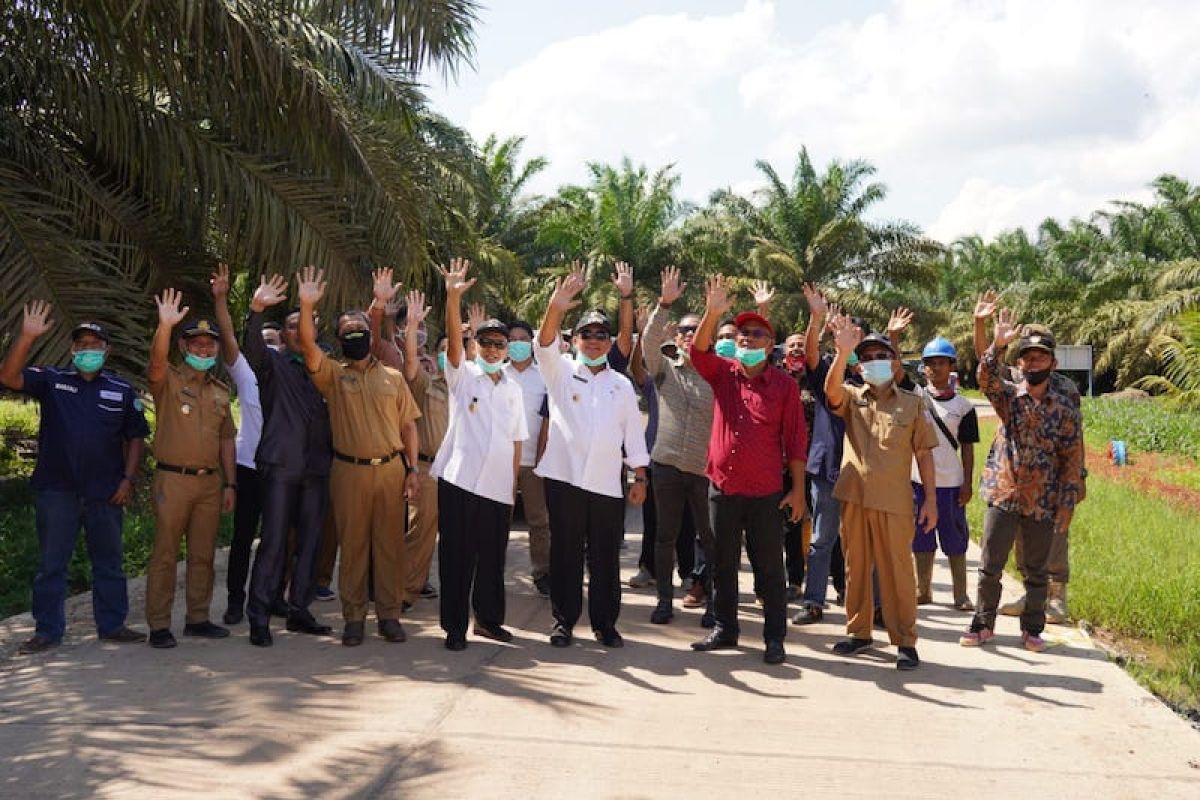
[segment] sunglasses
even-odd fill
[[[581,340],[588,341],[594,340],[597,341],[606,341],[610,338],[610,334],[606,331],[589,331],[585,330],[580,332],[577,334]]]
[[[482,349],[486,349],[501,350],[506,349],[508,344],[506,340],[494,339],[478,339],[477,342],[478,346]]]
[[[698,327],[694,325],[688,325],[686,326],[678,326],[677,331],[679,335],[694,334]]]

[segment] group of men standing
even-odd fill
[[[225,624],[248,619],[251,645],[271,645],[270,616],[285,616],[288,630],[320,636],[333,632],[309,611],[313,599],[334,597],[327,580],[337,548],[345,646],[361,645],[371,601],[382,639],[405,641],[400,616],[418,596],[436,596],[428,576],[436,546],[445,648],[463,650],[473,616],[475,636],[506,642],[504,573],[512,511],[519,492],[530,528],[531,579],[551,601],[551,645],[569,647],[581,615],[586,568],[588,622],[601,645],[621,647],[619,554],[626,506],[652,499],[657,523],[651,561],[658,599],[650,622],[667,625],[674,619],[674,566],[681,535],[697,540],[697,582],[688,596],[703,599],[701,652],[739,646],[738,581],[743,544],[749,553],[763,612],[764,661],[784,662],[789,582],[802,606],[793,624],[821,622],[834,550],[844,551],[847,634],[833,652],[850,657],[873,646],[872,628],[880,623],[897,649],[897,669],[918,667],[916,606],[928,600],[936,540],[951,560],[955,607],[967,611],[965,506],[971,495],[975,415],[949,383],[957,352],[940,338],[922,351],[927,388],[915,387],[903,372],[898,341],[912,314],[898,311],[880,336],[808,288],[809,330],[788,338],[787,370],[774,365],[776,331],[759,310],[732,314],[731,284],[720,274],[706,280],[704,310],[671,321],[686,287],[677,268],[664,269],[658,301],[633,346],[633,274],[621,263],[612,280],[622,300],[617,330],[602,309],[585,309],[570,331],[571,353],[564,353],[560,331],[588,281],[578,262],[556,283],[540,325],[499,321],[473,305],[463,326],[462,299],[474,283],[468,261],[456,260],[444,269],[446,333],[429,353],[424,293],[413,291],[402,301],[389,269],[375,272],[370,308],[343,312],[333,323],[340,359],[318,344],[315,309],[325,293],[324,273],[310,266],[297,274],[297,307],[272,331],[263,314],[287,298],[287,282],[274,274],[255,290],[239,343],[227,305],[230,272],[222,265],[211,279],[217,320],[191,320],[180,293],[169,288],[156,298],[159,318],[145,378],[155,410],[153,502],[157,530],[147,576],[146,611],[151,646],[175,647],[171,618],[179,544],[187,540],[185,635],[222,638],[230,631],[209,621],[218,516],[237,508]],[[66,565],[82,523],[93,563],[96,624],[101,638],[131,643],[148,637],[125,626],[127,604],[121,562],[121,508],[131,497],[149,430],[135,390],[103,368],[111,344],[103,327],[86,322],[72,332],[72,367],[25,367],[33,342],[50,328],[48,305],[27,305],[23,330],[0,366],[0,382],[42,402],[39,463],[33,476],[42,559],[34,585],[35,634],[22,648],[35,653],[62,640]],[[1026,588],[1021,621],[1025,647],[1041,650],[1049,553],[1084,493],[1078,398],[1052,387],[1053,339],[1043,328],[1018,329],[1002,309],[992,345],[981,352],[980,383],[1003,423],[984,470],[985,524],[978,604],[963,645],[988,642],[999,602],[999,573],[1015,539],[1021,543]],[[234,425],[229,389],[212,375],[218,357],[226,364],[240,399],[241,429]],[[1002,378],[1000,354],[1018,336],[1019,383]],[[631,360],[654,423],[646,434],[634,385],[619,368]],[[807,515],[812,523],[808,547],[783,546]],[[261,537],[252,569],[247,568],[255,528]],[[834,349],[820,354],[826,332]]]

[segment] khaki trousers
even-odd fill
[[[534,467],[521,466],[518,473],[518,490],[521,495],[525,519],[529,526],[529,539],[531,574],[535,580],[548,574],[550,566],[550,538],[549,515],[547,507],[543,479],[534,473]]]
[[[315,565],[314,566],[314,583],[317,587],[329,588],[332,582],[338,550],[338,541],[335,520],[331,507],[326,514]]]
[[[213,562],[221,509],[222,478],[218,474],[199,476],[157,471],[153,479],[152,490],[155,520],[155,537],[147,569],[146,598],[146,619],[151,630],[170,628],[176,584],[176,574],[180,543],[186,541],[186,565],[185,592],[187,609],[185,621],[190,624],[208,621],[214,582]]]
[[[368,568],[372,569],[376,619],[399,619],[404,592],[403,577],[406,573],[405,538],[402,532],[405,503],[403,492],[405,470],[402,459],[396,458],[379,466],[359,465],[337,460],[333,462],[330,480],[330,489],[341,555],[338,581],[344,619],[348,622],[363,622],[366,617],[368,598]]]
[[[883,617],[891,644],[903,647],[914,647],[917,641],[916,619],[917,615],[916,592],[911,551],[915,522],[912,514],[894,514],[865,508],[855,503],[841,502],[841,538],[846,564],[846,595],[847,633],[853,639],[872,639],[874,603],[871,575],[873,566],[878,573]]]
[[[432,558],[437,540],[438,528],[438,481],[429,474],[431,466],[428,462],[418,461],[417,472],[420,483],[417,498],[411,505],[405,541],[409,565],[405,580],[406,599],[410,602],[414,601],[428,580]]]

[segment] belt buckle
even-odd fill
[[[383,459],[381,457],[377,457],[369,460],[369,465],[376,466],[383,464]]]

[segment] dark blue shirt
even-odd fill
[[[37,463],[30,484],[34,490],[74,492],[86,500],[108,499],[116,490],[124,474],[124,446],[128,440],[147,437],[150,431],[133,386],[104,370],[88,382],[74,368],[28,367],[23,370],[23,392],[40,402],[39,450]]]
[[[807,371],[808,386],[815,399],[814,416],[806,469],[807,474],[824,478],[835,483],[839,475],[842,461],[845,421],[828,410],[824,385],[833,360],[831,356],[826,355],[821,358],[815,368]]]

